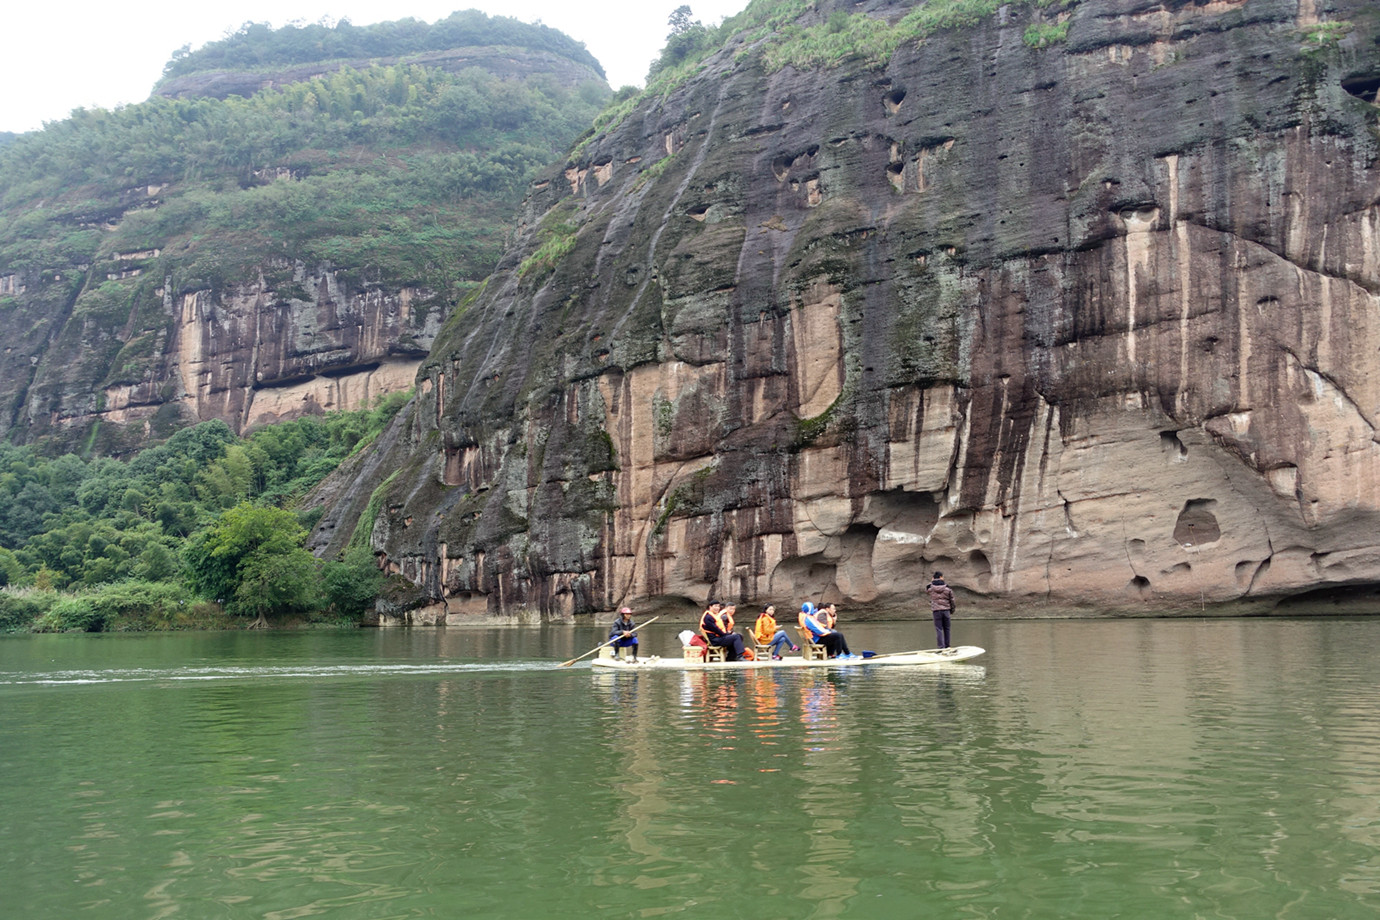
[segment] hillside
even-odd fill
[[[597,132],[531,187],[516,240],[472,304],[438,333],[412,404],[374,446],[325,484],[315,546],[331,553],[352,535],[365,505],[379,509],[371,544],[417,590],[385,622],[461,622],[480,615],[568,617],[619,606],[692,612],[710,596],[746,602],[837,601],[850,613],[911,611],[932,569],[943,569],[965,608],[1014,615],[1090,612],[1144,615],[1373,609],[1380,580],[1380,301],[1380,109],[1380,14],[1369,0],[1290,0],[860,3],[758,2],[720,31],[682,22],[647,93],[602,115]]]
[[[467,9],[429,25],[411,18],[361,27],[344,20],[330,27],[324,23],[289,26],[276,30],[263,23],[248,23],[234,34],[193,51],[181,48],[165,66],[164,77],[154,89],[155,95],[177,98],[189,96],[224,98],[230,95],[248,96],[262,89],[300,82],[346,68],[359,70],[369,66],[419,64],[455,73],[473,66],[506,78],[529,78],[538,74],[564,85],[585,83],[591,71],[604,79],[603,67],[582,45],[555,29]]]
[[[442,322],[494,267],[532,172],[565,152],[611,95],[584,47],[545,28],[468,12],[430,26],[410,21],[386,27],[253,28],[169,63],[169,80],[196,78],[223,64],[259,57],[264,65],[301,68],[290,80],[280,74],[247,96],[165,95],[113,111],[84,111],[0,147],[0,315],[10,319],[11,337],[0,357],[0,430],[10,438],[119,454],[199,420],[221,419],[237,431],[265,422],[369,404],[378,394],[407,389]],[[323,58],[313,62],[297,41],[307,34]],[[457,34],[467,43],[461,52],[444,45]]]

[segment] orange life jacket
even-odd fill
[[[717,635],[724,635],[732,631],[732,623],[724,618],[721,614],[717,614],[710,610],[706,610],[702,616],[701,625],[701,632],[707,640],[712,635],[706,628],[706,622],[712,622],[718,631]]]
[[[757,642],[762,645],[770,644],[774,636],[777,629],[777,622],[774,617],[764,613],[757,619],[754,631]]]

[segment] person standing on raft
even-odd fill
[[[942,651],[947,650],[950,645],[952,615],[956,607],[954,594],[951,588],[943,579],[942,572],[935,571],[931,582],[927,585],[926,590],[930,600],[932,616],[936,633],[937,647]]]

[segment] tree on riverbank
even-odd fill
[[[356,622],[372,603],[384,578],[365,542],[339,560],[316,561],[303,547],[303,538],[315,519],[296,513],[297,501],[350,454],[370,442],[403,404],[407,394],[395,394],[369,410],[336,413],[270,426],[239,439],[224,423],[212,421],[187,429],[125,461],[109,458],[47,457],[34,447],[0,444],[0,631],[221,628],[227,624],[208,602],[223,601],[227,611],[258,624],[293,613],[335,622]],[[260,542],[282,550],[283,559],[266,559],[255,551]],[[263,525],[253,546],[245,527],[250,518]],[[204,572],[193,575],[186,553],[195,555]],[[213,560],[207,554],[213,545],[221,551]]]
[[[269,618],[306,612],[315,606],[319,597],[319,576],[317,559],[303,546],[307,533],[290,511],[244,503],[224,513],[214,525],[198,533],[183,552],[191,585],[206,598],[218,600],[231,614],[254,618],[251,628],[264,628]]]

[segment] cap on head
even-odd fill
[[[812,614],[816,609],[813,603],[809,602],[805,602],[802,605],[801,611],[807,614]]]
[[[631,608],[627,607],[622,607],[619,611],[620,614],[631,614],[632,612]]]

